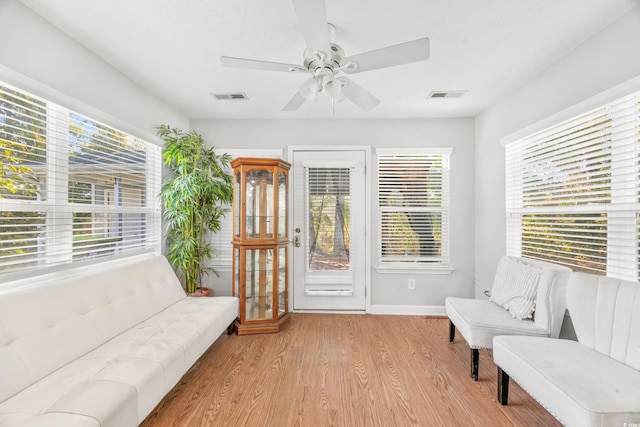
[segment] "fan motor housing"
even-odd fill
[[[330,55],[320,51],[311,53],[307,50],[304,51],[304,67],[310,71],[311,73],[315,75],[319,73],[330,71],[332,75],[335,69],[339,67],[344,57],[344,52],[341,47],[331,42],[330,51]]]

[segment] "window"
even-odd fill
[[[308,272],[325,270],[334,271],[351,271],[351,219],[352,203],[351,199],[352,191],[352,167],[305,167],[305,180],[306,218],[305,222],[308,226],[307,236],[309,240],[307,244],[309,249],[306,255],[306,268]]]
[[[449,266],[449,185],[451,148],[421,150],[377,150],[378,164],[378,237],[379,262],[381,267],[398,268],[440,268]]]
[[[47,101],[7,85],[0,83],[0,275],[102,257],[145,251],[151,249],[159,251],[160,237],[160,208],[157,196],[161,177],[160,148]]]
[[[506,158],[507,254],[547,260],[583,271],[633,280],[638,279],[638,267],[640,214],[640,91],[607,104],[507,145]]]

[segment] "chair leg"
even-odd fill
[[[497,369],[497,400],[503,405],[507,405],[508,398],[509,380],[509,375],[505,372],[499,367]]]
[[[449,320],[449,342],[452,343],[454,342],[455,334],[455,326],[451,320]]]
[[[471,364],[471,377],[474,381],[478,381],[478,377],[479,357],[479,350],[477,349],[472,348],[471,351],[471,358],[470,356]]]

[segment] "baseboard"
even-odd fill
[[[370,314],[402,315],[415,315],[438,316],[446,316],[446,311],[444,306],[421,306],[399,305],[371,305]]]

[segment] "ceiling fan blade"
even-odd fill
[[[293,4],[307,48],[310,53],[314,53],[317,51],[321,51],[330,56],[330,44],[329,29],[326,14],[325,0],[292,0]]]
[[[342,59],[341,66],[345,66],[349,62],[355,62],[358,66],[354,69],[347,67],[341,70],[350,74],[415,62],[429,59],[430,52],[428,37],[404,43],[362,53]]]
[[[293,97],[289,100],[282,110],[285,111],[295,111],[299,109],[301,105],[305,102],[305,98],[298,92],[296,92]]]
[[[343,76],[336,78],[341,82],[345,83],[342,88],[341,91],[348,99],[365,111],[369,111],[380,103],[380,101],[367,91],[345,76]]]
[[[291,72],[300,71],[308,72],[307,70],[299,65],[265,61],[249,59],[221,56],[220,58],[223,65],[227,67],[262,70]]]

